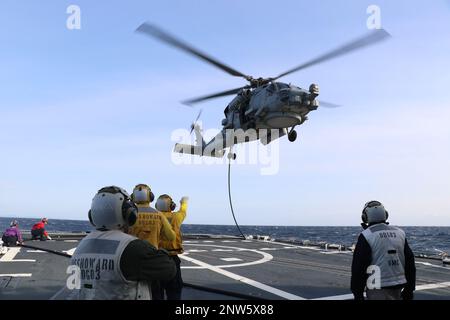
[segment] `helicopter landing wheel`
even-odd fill
[[[227,156],[229,160],[236,160],[237,155],[236,154],[236,153],[229,152]]]
[[[297,132],[295,130],[291,130],[293,131],[289,132],[288,136],[288,140],[291,142],[294,142],[296,140],[297,136]]]

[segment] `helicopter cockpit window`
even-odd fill
[[[284,88],[286,89],[281,89],[279,92],[279,94],[281,101],[286,102],[289,98],[289,89]]]
[[[278,90],[286,89],[290,88],[288,87],[290,86],[284,83],[277,83]]]
[[[280,90],[285,88],[289,88],[290,87],[286,84],[282,83],[270,83],[270,84],[267,88],[268,91],[272,93]]]

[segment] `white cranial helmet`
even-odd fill
[[[377,223],[384,222],[388,219],[388,213],[382,204],[378,201],[370,201],[365,204],[362,214],[362,221],[367,224]]]
[[[92,202],[91,209],[89,212],[89,219],[92,225],[99,229],[116,230],[127,226],[131,226],[137,221],[137,207],[131,200],[128,194],[124,189],[114,186],[101,188],[93,199]]]

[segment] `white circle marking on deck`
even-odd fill
[[[254,249],[249,249],[236,247],[216,245],[198,244],[191,244],[196,246],[213,247],[224,248],[229,249],[233,249],[237,251],[246,251],[253,252],[259,254],[263,256],[261,259],[249,262],[242,263],[238,264],[218,265],[214,265],[214,267],[225,268],[240,267],[253,265],[265,263],[272,260],[273,258],[274,257],[266,252],[264,252]],[[205,269],[205,267],[199,266],[183,266],[180,268],[185,269]],[[190,244],[185,244],[188,245]]]

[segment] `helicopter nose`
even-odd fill
[[[290,103],[295,104],[301,104],[302,102],[302,96],[301,94],[297,92],[291,91],[290,98]]]

